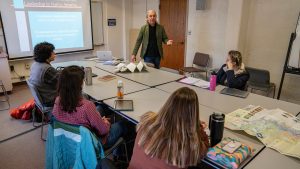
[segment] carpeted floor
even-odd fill
[[[40,128],[36,128],[36,129],[32,126],[32,122],[28,121],[17,120],[10,117],[9,110],[0,111],[0,169],[17,169],[21,168],[28,169],[43,169],[45,165],[44,156],[45,158],[45,142],[40,139]],[[13,91],[9,96],[11,108],[17,107],[22,104],[31,99],[32,97],[27,85],[23,84],[25,85],[14,86]],[[0,108],[4,108],[8,105],[1,103]],[[30,132],[24,133],[26,131]],[[25,133],[22,135],[19,134]]]
[[[40,139],[40,128],[38,128],[38,129],[5,142],[1,143],[0,146],[0,169],[41,169],[45,168],[45,142]]]
[[[29,121],[16,120],[9,115],[9,110],[2,110],[4,111],[0,111],[0,142],[6,139],[34,128],[31,122]],[[11,103],[10,108],[15,108],[31,99],[32,97],[27,85],[19,85],[21,86],[16,86],[13,88],[13,92],[9,95],[10,105]],[[7,105],[1,102],[0,107],[1,108],[5,108]]]

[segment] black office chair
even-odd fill
[[[43,128],[46,123],[46,116],[50,113],[52,112],[53,107],[47,107],[43,106],[41,97],[35,85],[34,85],[28,80],[26,80],[28,86],[30,90],[32,95],[34,98],[35,103],[35,107],[32,114],[33,114],[33,125],[34,127],[38,127],[39,126],[35,125],[35,116],[37,109],[41,111],[42,112],[42,116],[41,133],[41,138],[43,141],[47,141],[46,140],[43,136]]]
[[[252,92],[254,90],[252,89],[262,91],[266,93],[266,96],[270,96],[269,95],[271,91],[273,95],[273,99],[275,96],[276,86],[275,84],[270,82],[270,72],[267,70],[259,69],[250,67],[246,67],[246,69],[250,75],[250,77],[247,84],[247,88],[251,90],[249,91]]]
[[[184,67],[180,69],[179,70],[179,74],[184,74],[185,72],[190,73],[191,73],[193,77],[194,75],[194,73],[205,72],[206,72],[206,80],[207,78],[208,67],[209,61],[209,55],[207,54],[196,52],[193,60],[193,64],[192,67]],[[198,67],[194,67],[195,64]]]

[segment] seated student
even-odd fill
[[[159,169],[169,169],[186,168],[189,166],[195,166],[203,158],[207,151],[209,146],[208,137],[204,131],[199,116],[199,106],[197,94],[192,89],[184,87],[175,91],[169,98],[158,113],[148,112],[142,116],[140,122],[137,127],[137,136],[135,142],[133,153],[129,166],[129,169],[148,169],[152,168]]]
[[[245,90],[246,84],[249,78],[249,74],[248,73],[245,69],[245,67],[242,61],[242,56],[240,52],[232,50],[228,52],[228,56],[226,60],[226,64],[222,65],[222,66],[217,73],[217,83],[223,85],[227,86],[230,88],[234,88],[242,90]]]
[[[57,70],[51,66],[50,62],[54,61],[56,57],[56,55],[54,51],[55,48],[53,44],[47,42],[43,42],[38,44],[34,47],[34,58],[35,62],[32,64],[30,74],[29,82],[36,86],[42,100],[41,101],[43,105],[49,107],[53,107],[56,96],[57,96],[56,91],[56,86],[59,74]]]
[[[108,118],[104,116],[102,118],[100,114],[97,110],[94,103],[82,97],[82,88],[84,77],[84,70],[77,66],[70,66],[65,68],[61,72],[58,83],[58,97],[56,98],[52,114],[56,120],[69,124],[77,125],[81,125],[87,127],[99,137],[105,149],[110,147],[114,145],[119,138],[126,132],[126,128],[122,122],[120,121],[111,125]]]

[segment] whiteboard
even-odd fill
[[[296,68],[300,68],[300,16],[299,14],[297,24],[295,32],[296,33],[296,37],[292,45],[292,47],[289,60],[288,66],[291,67]]]

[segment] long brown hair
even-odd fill
[[[138,143],[144,149],[146,154],[161,159],[165,160],[167,164],[182,168],[196,165],[205,154],[207,150],[207,146],[205,144],[200,132],[202,129],[200,122],[198,97],[194,90],[184,87],[175,91],[168,99],[164,105],[157,114],[152,112],[147,113],[141,117],[141,121],[136,129],[140,135]]]
[[[58,83],[58,93],[60,101],[60,105],[62,108],[62,110],[70,113],[74,111],[76,111],[76,107],[78,106],[79,102],[82,97],[82,87],[84,76],[84,72],[82,68],[78,66],[70,66],[63,69],[60,75]]]

